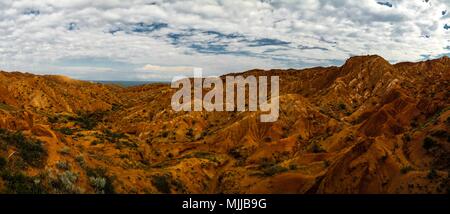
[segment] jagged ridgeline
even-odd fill
[[[79,81],[60,76],[40,76],[23,73],[0,72],[0,192],[7,193],[306,193],[449,193],[450,123],[450,61],[448,57],[423,62],[391,64],[379,56],[351,57],[342,67],[313,68],[302,70],[255,70],[233,75],[280,76],[280,117],[274,123],[259,123],[259,112],[174,112],[171,107],[171,96],[177,91],[166,84],[151,84],[129,87]]]

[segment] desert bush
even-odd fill
[[[93,180],[100,180],[104,179],[105,180],[105,184],[101,186],[98,185],[94,183],[90,183],[91,186],[95,189],[97,193],[106,194],[114,194],[115,190],[112,183],[112,178],[108,176],[107,177],[107,172],[105,168],[86,168],[86,173],[89,178]],[[103,188],[98,188],[101,187]]]
[[[22,173],[13,173],[8,171],[4,171],[0,174],[5,184],[6,189],[5,193],[14,194],[43,194],[47,193],[47,192],[43,185],[41,185],[38,179],[34,177],[30,177]]]
[[[163,138],[167,138],[169,134],[169,132],[167,131],[163,131],[161,134],[161,135]]]
[[[42,142],[38,142],[28,141],[29,142],[24,142],[19,146],[19,150],[22,158],[29,164],[32,166],[34,166],[38,167],[43,166],[44,162],[45,162],[44,157],[48,156],[46,151],[43,147],[41,143]]]
[[[267,177],[271,176],[288,171],[288,168],[283,167],[276,164],[276,162],[272,160],[272,161],[266,158],[263,158],[258,168],[262,173],[262,176],[266,176]]]
[[[208,130],[203,130],[200,137],[202,139],[209,135],[210,134]]]
[[[117,133],[110,131],[112,130],[107,129],[103,130],[103,137],[108,141],[112,143],[118,143],[121,139],[126,138],[126,135],[122,133]]]
[[[274,166],[267,167],[262,169],[262,171],[265,177],[266,176],[271,176],[288,171],[288,169],[284,167],[277,165],[272,165]]]
[[[344,103],[340,103],[339,102],[338,107],[341,111],[345,111],[347,108],[345,104]]]
[[[237,159],[244,159],[245,157],[245,155],[243,155],[240,149],[241,148],[235,147],[237,148],[233,148],[228,151],[228,155],[229,155],[234,158]]]
[[[164,193],[166,194],[171,193],[170,176],[168,175],[156,175],[152,176],[152,183],[157,189],[160,193]]]
[[[298,168],[297,164],[290,164],[289,167],[290,170],[297,170]]]
[[[70,164],[68,162],[64,161],[61,161],[61,160],[56,163],[57,168],[64,170],[69,170],[70,168]]]
[[[135,149],[139,147],[139,145],[135,142],[129,140],[125,140],[120,142],[122,143],[122,144],[127,147],[131,148],[135,148]]]
[[[194,136],[193,129],[192,128],[188,128],[187,133],[186,131],[186,136],[189,138],[193,138]]]
[[[64,128],[60,128],[59,131],[61,133],[65,135],[73,135],[73,130],[67,127],[62,127]]]
[[[66,146],[61,149],[59,151],[60,154],[66,155],[70,154],[70,148]]]
[[[75,137],[80,138],[84,137],[86,136],[82,133],[77,133],[75,136]]]
[[[57,116],[49,116],[47,119],[48,122],[52,124],[57,123],[58,123],[59,120]]]
[[[76,119],[76,124],[80,126],[82,129],[91,130],[97,125],[97,121],[93,118],[92,118],[87,114],[83,115],[82,115]]]
[[[352,133],[350,134],[347,136],[346,136],[344,140],[346,141],[344,142],[349,142],[354,140],[355,138],[355,137]]]
[[[11,111],[15,110],[15,107],[9,105],[3,102],[0,102],[0,109],[2,109],[6,111]]]
[[[80,188],[76,185],[79,175],[76,173],[69,170],[67,170],[62,173],[58,174],[57,179],[52,181],[51,182],[53,188],[56,193],[67,193],[71,194],[76,193],[80,193],[82,192]]]
[[[75,157],[75,159],[79,165],[83,167],[85,164],[85,160],[83,155],[79,155]]]
[[[219,161],[214,153],[211,153],[203,151],[199,151],[194,153],[193,152],[192,157],[193,157],[201,159],[205,159],[213,162],[219,163],[221,161]],[[185,157],[189,157],[192,155],[189,155]]]
[[[321,145],[317,143],[313,143],[311,146],[311,152],[316,153],[321,153],[326,151],[321,147]]]
[[[39,167],[43,166],[47,156],[47,152],[40,141],[26,138],[21,132],[12,133],[8,131],[4,130],[0,130],[0,140],[7,142],[7,143],[16,147],[21,157],[25,162],[31,166],[35,167]]]
[[[119,104],[113,103],[112,106],[111,111],[115,111],[113,112],[120,110],[122,108],[121,104]]]
[[[73,121],[83,129],[87,130],[91,130],[95,128],[99,122],[99,121],[103,120],[103,118],[105,114],[104,112],[87,112],[89,113],[83,112],[79,112],[77,117],[72,119],[75,120]]]
[[[91,186],[96,190],[96,192],[103,194],[105,193],[104,191],[106,184],[106,179],[102,177],[89,177],[89,181]]]
[[[91,145],[95,146],[96,145],[101,144],[105,143],[103,142],[105,141],[95,140],[91,142]]]
[[[119,158],[122,159],[128,159],[131,157],[127,154],[119,154]]]

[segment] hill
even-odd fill
[[[348,59],[342,67],[322,67],[299,70],[253,70],[233,75],[280,76],[280,119],[273,123],[259,123],[258,112],[174,112],[169,103],[174,90],[165,84],[151,84],[126,88],[118,86],[79,81],[59,76],[41,76],[16,72],[0,72],[0,192],[17,193],[402,193],[449,193],[450,123],[450,61],[448,57],[416,63],[406,62],[392,65],[380,56],[359,56]]]

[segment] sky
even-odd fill
[[[378,54],[392,63],[403,61],[418,61],[450,55],[450,0],[221,0],[38,0],[0,0],[0,70],[29,72],[39,74],[56,74],[86,80],[157,81],[171,80],[176,75],[192,75],[192,70],[202,68],[204,75],[217,75],[254,69],[289,68],[340,65],[348,58],[355,55]]]

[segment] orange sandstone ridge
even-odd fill
[[[252,70],[239,75],[280,75],[280,119],[273,123],[259,123],[258,112],[174,112],[170,105],[170,97],[176,90],[165,84],[152,84],[127,88],[73,80],[60,76],[40,76],[31,74],[0,72],[0,192],[13,193],[299,193],[449,193],[450,123],[450,61],[448,57],[423,62],[390,64],[380,56],[359,56],[350,58],[342,67],[314,68],[299,70]]]

